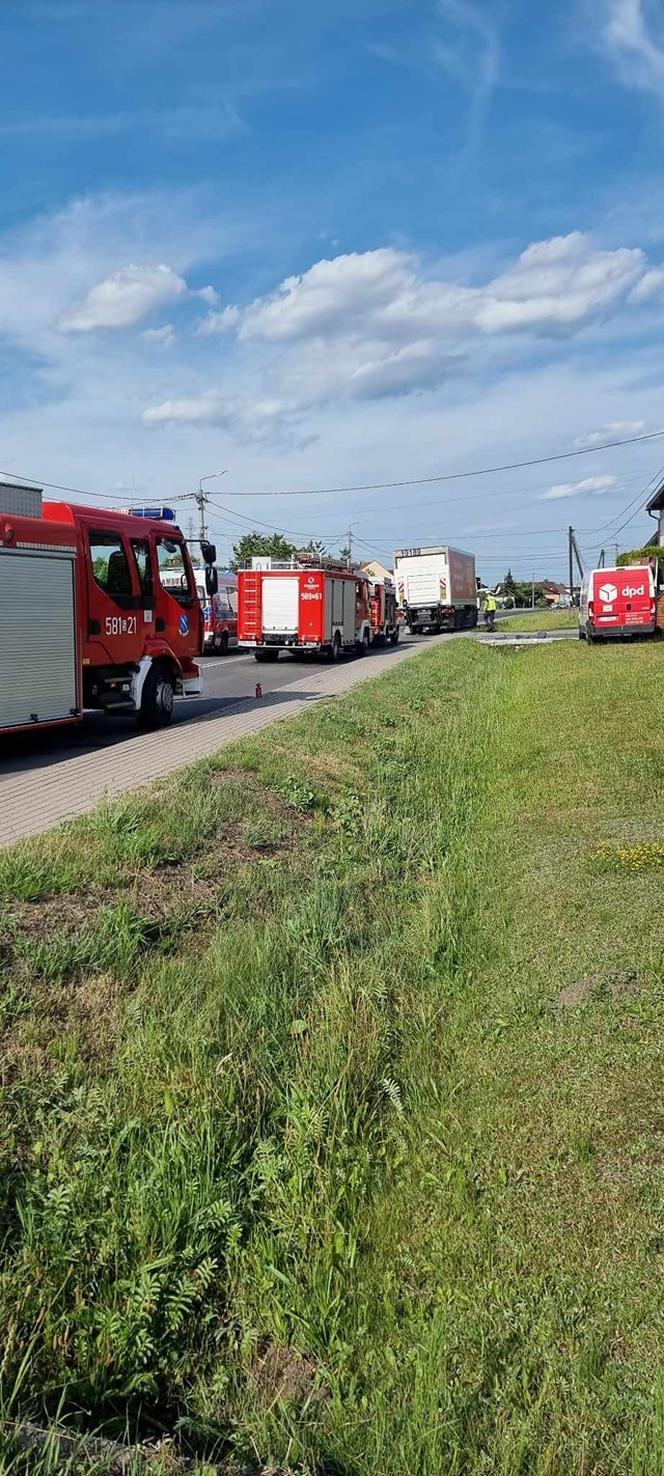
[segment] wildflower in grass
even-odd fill
[[[639,873],[664,866],[664,840],[642,842],[632,845],[612,845],[603,842],[591,855],[591,861],[601,870],[619,871],[629,873]]]

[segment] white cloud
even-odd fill
[[[40,114],[32,111],[26,117],[10,116],[0,123],[0,138],[19,138],[46,135],[52,138],[83,140],[111,137],[127,134],[145,134],[148,130],[171,140],[221,139],[240,135],[250,131],[231,100],[220,103],[203,104],[165,109],[146,109],[133,112],[115,112],[108,114],[70,114],[64,113]]]
[[[567,483],[554,485],[544,492],[539,500],[545,501],[552,500],[558,500],[585,494],[595,495],[604,493],[614,486],[617,480],[615,476],[595,476],[583,479],[575,483]]]
[[[493,92],[499,76],[500,54],[498,34],[489,9],[483,9],[467,0],[439,0],[438,7],[442,32],[434,47],[434,59],[469,95],[469,110],[466,149],[466,155],[478,144]]]
[[[219,312],[211,313],[198,324],[197,331],[200,336],[209,336],[226,332],[237,326],[241,320],[241,312],[239,308],[228,306]]]
[[[647,270],[640,248],[596,249],[588,237],[579,232],[530,245],[509,269],[479,287],[426,275],[416,257],[388,247],[318,262],[302,275],[288,278],[272,296],[254,301],[246,309],[230,308],[208,320],[208,332],[237,327],[239,337],[278,341],[317,336],[359,335],[385,341],[411,340],[434,335],[452,340],[470,332],[491,335],[525,330],[538,334],[554,336],[581,328],[597,314],[614,306]]]
[[[188,288],[184,279],[164,264],[131,264],[120,269],[92,288],[82,300],[60,315],[57,326],[64,332],[89,332],[99,329],[121,329],[133,326],[157,309],[187,296]]]
[[[634,303],[645,303],[664,292],[664,268],[659,267],[650,270],[636,283],[629,296],[629,300]]]
[[[628,85],[655,93],[661,102],[664,83],[664,21],[658,0],[603,0],[604,22],[601,37],[602,44],[624,82]]]
[[[605,424],[593,431],[577,437],[574,442],[575,447],[583,448],[596,446],[607,442],[639,436],[646,433],[646,422],[642,420],[617,420]]]
[[[168,323],[158,328],[154,328],[145,330],[142,335],[143,339],[148,342],[157,346],[170,347],[175,341],[177,336],[173,324]]]
[[[387,247],[320,260],[302,274],[286,278],[277,290],[244,306],[228,305],[201,320],[197,332],[205,338],[224,333],[253,348],[277,378],[280,396],[294,407],[342,399],[365,399],[431,389],[465,371],[482,339],[496,342],[517,336],[558,339],[573,335],[621,307],[636,284],[648,277],[648,264],[640,248],[599,249],[585,234],[579,232],[530,245],[509,266],[480,285],[470,285],[440,271],[431,272],[417,255]],[[272,367],[268,350],[280,348]]]
[[[550,335],[573,332],[598,314],[611,308],[643,273],[645,265],[643,254],[639,248],[623,248],[607,251],[595,249],[589,239],[579,231],[567,236],[533,244],[522,253],[513,267],[487,286],[476,314],[476,324],[482,331],[498,333],[524,329]]]
[[[151,427],[165,425],[209,426],[225,431],[236,441],[246,444],[261,444],[267,442],[294,445],[306,445],[312,438],[298,430],[298,417],[288,406],[276,399],[251,399],[212,391],[204,394],[166,400],[145,409],[142,417],[145,425]]]

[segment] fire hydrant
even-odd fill
[[[257,683],[255,689],[255,695],[256,699],[261,699],[263,696],[263,691],[261,683]]]

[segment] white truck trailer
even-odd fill
[[[405,613],[407,622],[413,634],[424,631],[457,630],[476,626],[478,617],[477,586],[474,555],[445,545],[402,549],[394,553],[394,569],[398,603]]]

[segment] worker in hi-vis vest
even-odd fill
[[[484,610],[485,623],[488,629],[493,629],[495,624],[495,615],[497,607],[496,596],[490,591],[486,594]]]

